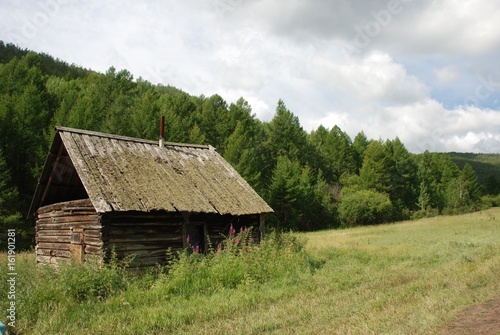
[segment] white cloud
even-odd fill
[[[376,17],[389,8],[389,0],[290,1],[204,0],[185,1],[108,1],[40,0],[35,4],[10,0],[0,3],[0,29],[5,42],[16,42],[22,47],[48,53],[66,61],[104,72],[111,66],[129,70],[136,78],[140,76],[155,83],[175,86],[193,95],[219,94],[230,103],[242,97],[249,101],[258,117],[266,121],[271,120],[278,99],[283,99],[290,110],[298,115],[304,128],[309,131],[322,124],[330,128],[337,125],[354,137],[362,129],[371,139],[400,137],[409,150],[499,152],[500,88],[491,85],[476,92],[482,83],[480,77],[497,82],[497,60],[500,55],[500,4],[488,0],[400,1],[401,11],[392,14],[386,23]],[[359,30],[378,23],[380,29],[358,53],[348,53]],[[461,106],[474,97],[474,107]]]
[[[444,67],[436,70],[435,73],[436,78],[439,85],[446,85],[450,83],[452,83],[460,77],[459,73],[454,69],[448,66]]]

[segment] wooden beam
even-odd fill
[[[49,190],[53,181],[54,177],[54,171],[58,166],[58,164],[61,158],[62,153],[64,148],[64,144],[61,142],[57,155],[54,162],[53,163],[49,178],[46,185],[39,204],[43,204]]]
[[[263,213],[262,212],[259,216],[259,221],[260,237],[262,238],[264,236],[265,232],[265,214]]]

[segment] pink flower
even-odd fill
[[[229,232],[231,238],[232,237],[235,235],[236,231],[233,226],[232,224],[231,224]]]

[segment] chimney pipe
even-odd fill
[[[166,117],[162,116],[160,122],[160,132],[159,147],[163,147],[164,145],[164,126],[165,118]]]

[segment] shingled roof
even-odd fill
[[[39,207],[54,203],[88,197],[99,214],[114,211],[136,211],[149,212],[153,211],[211,213],[219,214],[242,215],[273,212],[266,203],[221,155],[212,146],[167,143],[161,148],[158,142],[62,127],[56,127],[56,133],[31,205],[30,215]]]

